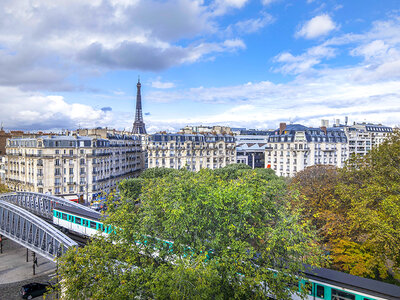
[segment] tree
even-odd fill
[[[355,275],[379,279],[391,280],[391,275],[400,280],[400,154],[400,133],[394,133],[392,137],[378,147],[373,148],[366,156],[353,156],[342,170],[327,166],[313,166],[297,174],[290,184],[291,196],[291,210],[301,212],[303,220],[309,220],[316,229],[325,249],[329,251],[331,260],[331,267]]]
[[[9,192],[9,190],[7,186],[3,184],[0,183],[0,193],[5,193]]]
[[[337,188],[337,192],[340,196],[342,202],[349,206],[347,215],[350,223],[349,231],[350,241],[363,246],[365,252],[366,248],[375,261],[376,268],[371,277],[384,278],[391,272],[400,279],[400,180],[400,133],[396,132],[379,147],[374,148],[364,157],[356,156],[351,159],[341,173],[341,179]],[[387,272],[382,272],[382,265],[387,265]]]
[[[335,166],[325,165],[317,165],[308,167],[302,171],[298,172],[289,185],[289,189],[293,196],[289,198],[291,203],[291,210],[300,211],[303,219],[310,221],[313,226],[317,229],[322,242],[325,243],[346,235],[346,227],[345,225],[347,221],[346,214],[348,207],[341,202],[336,191],[336,187],[340,179],[338,170]]]
[[[137,296],[144,298],[188,298],[193,299],[214,298],[218,299],[239,298],[265,298],[266,287],[280,299],[288,299],[291,286],[302,277],[303,263],[319,264],[321,255],[313,239],[314,235],[304,223],[299,223],[296,215],[288,213],[283,205],[277,204],[282,192],[282,186],[273,181],[267,181],[251,169],[237,180],[225,179],[209,169],[199,172],[182,172],[144,181],[139,199],[141,204],[137,205],[132,201],[121,201],[119,208],[111,212],[105,223],[114,227],[115,231],[107,237],[99,237],[84,248],[70,251],[60,260],[60,271],[66,298],[133,298]]]
[[[170,168],[158,167],[154,167],[156,168],[149,168],[145,170],[141,173],[140,178],[147,179],[161,178],[168,175],[173,174],[180,174],[178,173],[184,171],[182,170],[178,170]]]

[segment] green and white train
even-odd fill
[[[309,300],[400,300],[400,286],[393,285],[340,272],[322,268],[314,268],[305,270],[305,275],[308,281],[299,282],[298,288],[307,288]],[[53,208],[53,223],[58,225],[70,231],[86,236],[92,236],[97,233],[106,234],[110,233],[112,229],[110,227],[106,228],[101,221],[98,213],[93,210],[93,213],[80,211],[72,207],[66,207],[62,206]],[[301,299],[297,296],[293,296],[294,300]]]

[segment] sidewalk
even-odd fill
[[[33,275],[32,260],[32,251],[29,250],[29,262],[26,262],[26,248],[8,239],[3,239],[3,252],[0,256],[0,285],[32,279],[33,282],[35,278],[55,273],[56,269],[56,264],[53,262],[46,259],[39,255],[36,254],[38,265],[35,269],[36,276]]]

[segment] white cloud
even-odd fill
[[[175,87],[175,84],[172,82],[162,82],[160,77],[158,77],[157,80],[151,82],[151,86],[154,88],[159,89],[169,89]]]
[[[147,0],[131,0],[118,1],[114,0],[94,1],[62,0],[55,2],[48,0],[33,1],[27,0],[3,2],[0,12],[0,85],[22,87],[26,89],[40,89],[44,87],[51,90],[64,90],[72,88],[64,83],[72,72],[100,72],[112,69],[137,69],[149,71],[160,70],[185,63],[193,63],[222,52],[243,49],[243,46],[229,46],[222,41],[215,41],[215,36],[218,32],[213,7],[207,5],[201,0],[169,0],[165,1]],[[215,5],[226,8],[241,8],[246,4],[246,0],[217,1]]]
[[[218,16],[224,14],[231,9],[240,9],[245,6],[248,1],[249,0],[215,0],[211,5],[211,7],[213,11],[213,15]]]
[[[303,37],[309,39],[311,39],[326,35],[333,30],[337,28],[337,26],[332,20],[330,16],[326,14],[322,14],[313,18],[304,24],[296,34],[297,37]]]
[[[261,0],[261,3],[266,6],[272,4],[272,3],[280,1],[281,0]]]
[[[263,13],[261,17],[251,19],[243,20],[229,26],[228,27],[227,31],[230,32],[236,32],[240,34],[244,34],[253,33],[258,31],[268,25],[274,22],[275,19],[269,14],[265,13]]]
[[[177,129],[188,124],[224,124],[237,127],[276,128],[281,121],[300,123],[311,126],[319,126],[321,118],[328,119],[340,118],[343,122],[345,116],[349,116],[351,121],[367,121],[383,123],[393,126],[399,124],[398,116],[400,112],[400,81],[395,81],[368,83],[364,83],[353,80],[352,75],[358,70],[350,69],[338,69],[338,70],[320,73],[319,77],[298,79],[285,84],[274,84],[270,82],[256,82],[235,86],[229,86],[218,88],[198,88],[165,93],[158,93],[157,96],[172,101],[186,100],[199,101],[209,108],[205,114],[191,114],[183,116],[179,113],[172,115],[166,114],[161,118],[147,120],[146,122],[154,122],[158,124],[158,128],[162,128],[163,125]],[[214,105],[220,106],[225,103],[225,110],[215,112]],[[151,92],[147,97],[148,101],[154,96]]]
[[[82,127],[91,127],[104,126],[112,124],[113,114],[111,111],[104,111],[100,109],[96,109],[88,105],[77,103],[67,103],[63,97],[55,95],[46,96],[39,93],[30,93],[24,92],[16,88],[0,87],[0,120],[3,120],[5,128],[22,129],[49,130],[54,129],[71,128],[75,128],[79,125]]]
[[[291,53],[287,52],[282,53],[275,57],[273,61],[284,64],[282,66],[276,69],[276,71],[279,71],[285,74],[298,74],[306,72],[312,70],[313,67],[318,64],[324,59],[332,58],[337,54],[334,48],[321,45],[310,48],[302,54],[294,57]]]

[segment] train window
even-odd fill
[[[96,225],[97,223],[93,221],[90,221],[90,228],[95,229],[96,229]]]
[[[88,227],[88,221],[83,219],[82,220],[82,225],[86,227]]]
[[[61,217],[63,220],[68,220],[67,215],[68,214],[63,213],[62,212]]]
[[[319,285],[317,285],[316,291],[316,295],[319,299],[320,298],[324,299],[324,287]]]
[[[304,284],[304,287],[308,294],[311,295],[312,295],[312,284],[311,282],[307,282],[307,280]]]
[[[79,217],[75,217],[75,223],[81,225],[81,218]]]
[[[332,295],[331,299],[334,300],[355,300],[355,295],[345,292],[334,289],[332,289]]]

